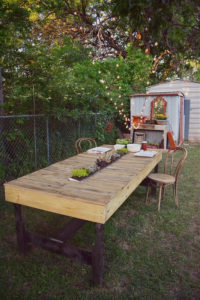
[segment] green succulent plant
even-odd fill
[[[91,170],[83,168],[79,169],[76,169],[72,170],[72,177],[77,177],[81,178],[82,177],[86,177],[90,175],[91,171]]]
[[[118,144],[126,145],[131,143],[132,142],[128,139],[117,139],[116,142]]]
[[[117,153],[121,155],[127,154],[129,152],[127,148],[123,148],[118,150],[117,149]]]

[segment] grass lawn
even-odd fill
[[[90,285],[91,267],[75,263],[64,257],[35,248],[24,258],[19,252],[16,243],[15,222],[13,210],[13,206],[1,199],[0,206],[0,300],[23,299],[29,300],[34,299],[67,299],[117,299],[200,299],[200,144],[190,143],[183,144],[188,150],[188,157],[181,172],[179,184],[179,209],[175,207],[171,186],[167,188],[165,200],[161,204],[161,212],[157,212],[157,196],[146,206],[145,201],[145,187],[139,187],[105,225],[105,252],[106,258],[104,287],[98,288]],[[29,208],[23,209],[28,229],[43,234],[47,233],[52,236],[62,227],[67,218],[65,217]],[[90,248],[94,238],[94,224],[88,222],[79,232],[74,239],[73,242],[79,245]]]

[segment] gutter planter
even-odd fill
[[[102,169],[110,165],[128,153],[128,150],[125,148],[121,148],[123,149],[118,150],[111,155],[109,159],[110,160],[106,159],[106,155],[104,158],[99,158],[95,161],[95,165],[87,168],[83,168],[77,169],[72,170],[72,176],[68,179],[71,181],[81,181],[93,175]]]

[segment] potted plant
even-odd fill
[[[124,139],[117,139],[116,141],[116,145],[124,145],[126,148],[126,145],[131,143],[131,140],[126,138],[122,138]]]
[[[72,170],[72,178],[76,180],[80,180],[79,181],[87,177],[91,174],[91,170],[89,169],[83,168],[79,168],[81,169],[76,169]]]
[[[168,124],[167,117],[165,114],[156,114],[156,121],[158,125],[167,125]]]

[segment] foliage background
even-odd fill
[[[53,115],[59,118],[67,115],[76,118],[83,112],[100,112],[104,111],[110,113],[118,112],[122,102],[124,107],[124,113],[129,114],[129,99],[128,95],[145,91],[146,86],[168,78],[185,77],[195,80],[199,80],[199,40],[199,5],[192,0],[188,1],[162,1],[158,4],[153,0],[131,1],[75,0],[63,1],[59,0],[43,1],[2,0],[0,10],[0,64],[3,75],[3,85],[5,101],[4,113],[9,114],[44,113]],[[166,50],[170,51],[160,61],[156,70],[152,73],[153,65],[161,53]],[[117,117],[121,127],[124,121],[123,113]]]

